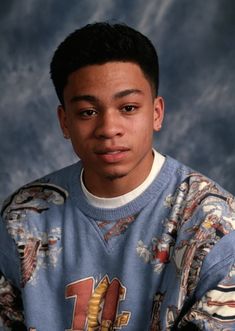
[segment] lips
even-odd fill
[[[100,149],[95,152],[97,154],[98,158],[107,163],[114,163],[122,161],[127,156],[129,149],[125,147],[121,146],[117,146],[113,147]]]
[[[106,147],[98,149],[94,152],[97,154],[112,154],[120,152],[124,152],[130,150],[126,147],[120,146],[116,146],[114,147]]]

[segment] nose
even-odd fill
[[[110,110],[105,112],[100,115],[97,124],[95,132],[95,134],[97,138],[106,139],[110,139],[116,136],[121,136],[124,134],[124,130],[122,118],[120,113],[119,112]]]

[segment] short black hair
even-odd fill
[[[58,47],[55,52],[51,62],[50,69],[51,77],[58,97],[62,105],[64,104],[63,96],[63,92],[67,82],[68,76],[73,72],[88,65],[98,64],[102,64],[113,61],[132,62],[138,64],[151,85],[153,91],[154,97],[158,95],[159,75],[159,68],[157,52],[149,39],[138,31],[124,24],[113,24],[105,22],[98,22],[100,23],[89,24],[81,28],[76,30],[67,37]]]

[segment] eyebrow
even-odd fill
[[[99,102],[99,100],[96,96],[85,94],[83,95],[76,95],[71,98],[71,102],[73,103],[74,102],[84,101],[93,102]],[[118,99],[127,96],[131,94],[138,94],[142,95],[144,94],[141,90],[137,89],[128,89],[121,91],[114,94],[113,99]]]
[[[73,102],[71,103],[82,101],[95,102],[99,101],[97,100],[99,99],[94,96],[90,95],[76,95],[72,97],[70,101]]]
[[[127,96],[131,94],[139,94],[143,95],[144,94],[141,90],[137,89],[127,89],[116,93],[113,98],[116,99],[121,98]]]

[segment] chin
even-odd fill
[[[126,176],[127,175],[121,174],[109,174],[111,175],[107,175],[106,178],[111,181],[113,181],[119,179],[120,179]]]
[[[113,181],[117,179],[120,179],[126,176],[127,174],[128,173],[114,172],[112,173],[107,173],[105,174],[105,178],[111,181]]]

